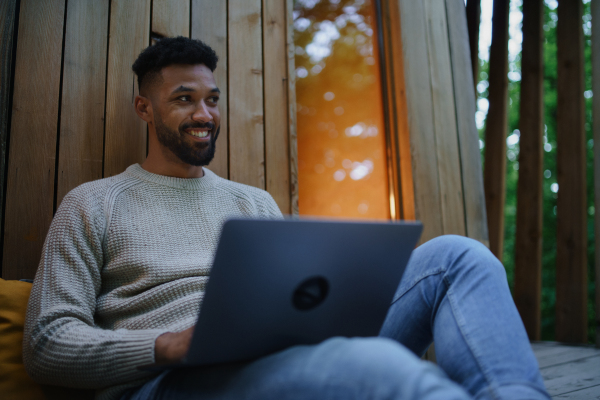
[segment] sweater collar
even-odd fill
[[[133,164],[126,169],[126,173],[127,173],[139,179],[160,185],[178,189],[191,190],[196,190],[212,186],[219,178],[217,175],[205,167],[203,166],[204,176],[200,178],[181,178],[165,176],[152,173],[145,170],[138,164]]]

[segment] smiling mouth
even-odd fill
[[[191,130],[186,133],[188,133],[193,136],[200,138],[204,138],[210,135],[210,131],[206,130]]]

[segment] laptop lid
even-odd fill
[[[228,220],[224,226],[189,351],[183,364],[190,365],[206,365],[254,359],[299,344],[314,344],[334,336],[376,336],[379,332],[405,267],[422,231],[420,222],[338,222],[314,220]]]

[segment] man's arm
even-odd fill
[[[97,297],[101,289],[101,273],[104,259],[103,242],[105,220],[102,205],[102,199],[97,199],[84,191],[77,190],[65,197],[53,221],[45,243],[41,260],[31,293],[26,320],[24,342],[24,362],[28,373],[38,382],[73,387],[96,388],[114,385],[147,376],[147,373],[138,371],[137,366],[154,362],[154,349],[156,338],[166,331],[157,329],[137,330],[118,329],[114,331],[99,329],[94,320]]]

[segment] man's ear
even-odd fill
[[[147,98],[139,95],[134,98],[134,106],[136,113],[140,118],[148,123],[152,123],[154,118],[153,117],[153,112],[151,100]]]

